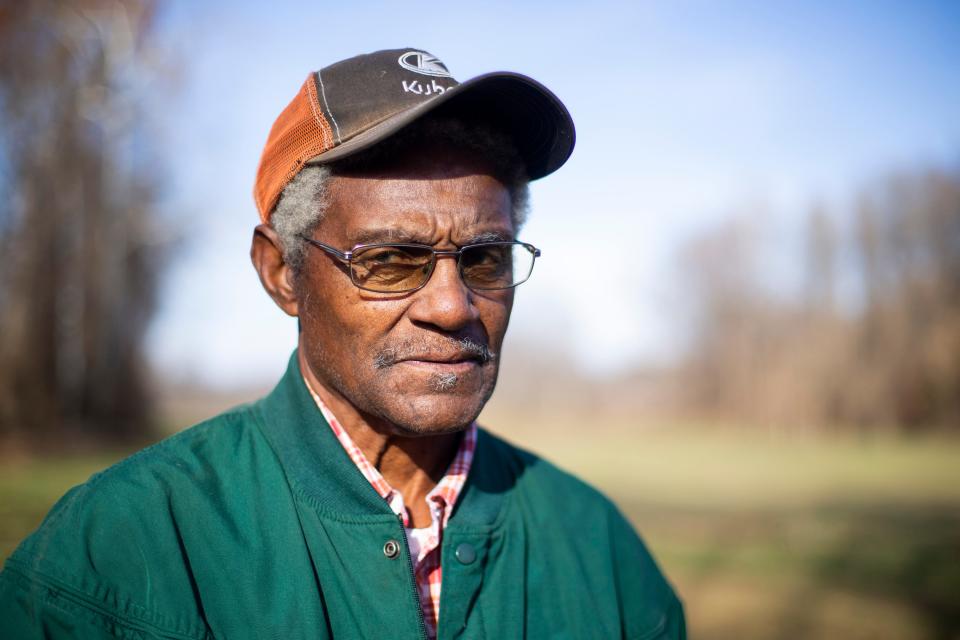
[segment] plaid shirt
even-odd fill
[[[343,447],[358,469],[396,514],[402,518],[407,535],[427,635],[431,640],[436,638],[439,616],[442,570],[440,559],[440,548],[443,532],[468,475],[476,445],[477,427],[475,422],[466,430],[456,454],[445,475],[436,486],[426,497],[431,512],[431,523],[429,527],[418,529],[410,529],[410,518],[401,493],[392,488],[352,440],[329,409],[307,382],[307,387],[319,409]]]

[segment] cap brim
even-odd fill
[[[475,77],[407,110],[385,119],[333,148],[308,160],[306,164],[326,164],[347,157],[371,147],[428,114],[441,110],[467,119],[491,122],[510,135],[526,165],[528,177],[532,180],[546,176],[564,164],[571,154],[575,143],[575,130],[571,116],[560,100],[542,84],[524,75],[510,72],[494,72]]]

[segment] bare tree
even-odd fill
[[[893,175],[862,200],[858,213],[859,229],[857,236],[867,302],[859,325],[859,368],[882,381],[871,404],[888,419],[909,426],[939,425],[960,427],[960,249],[960,173],[933,171]]]
[[[834,311],[837,261],[837,242],[836,231],[831,220],[821,206],[814,206],[808,217],[807,260],[807,303],[810,309],[820,314],[829,314]]]
[[[154,307],[161,258],[156,211],[157,173],[150,154],[143,82],[152,70],[151,28],[156,6],[151,0],[124,1],[94,0],[66,3],[49,0],[22,0],[0,8],[0,111],[4,124],[0,139],[0,240],[3,263],[0,287],[0,435],[51,441],[69,431],[101,437],[134,436],[147,428],[151,409],[141,344]]]
[[[757,283],[765,266],[754,244],[745,241],[742,221],[736,221],[693,240],[683,255],[698,320],[681,382],[693,407],[724,417],[787,427],[805,425],[866,429],[897,427],[914,429],[933,427],[960,428],[960,172],[916,171],[893,175],[866,190],[856,207],[853,233],[846,240],[837,234],[822,209],[815,208],[809,216],[805,265],[807,285],[803,300],[773,296]],[[835,283],[843,268],[857,273],[846,273],[848,282],[858,275],[864,298],[860,309],[848,303],[842,310],[835,304]],[[844,248],[855,260],[838,260]]]

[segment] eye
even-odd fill
[[[462,259],[464,267],[486,266],[490,267],[494,267],[502,264],[508,260],[509,247],[501,245],[481,245],[473,247],[468,247],[463,253]]]
[[[383,247],[375,247],[364,250],[361,254],[357,255],[354,259],[371,266],[389,264],[408,265],[418,264],[425,260],[429,261],[429,252],[415,248],[401,247],[385,246]]]
[[[353,276],[355,281],[372,290],[385,292],[414,289],[420,287],[430,272],[433,256],[432,250],[428,247],[393,245],[378,245],[361,249],[353,258]]]

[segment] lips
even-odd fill
[[[440,356],[431,354],[406,357],[395,364],[404,365],[434,372],[461,374],[481,366],[480,358],[473,354],[461,354]]]
[[[447,366],[452,367],[456,366],[469,367],[483,365],[496,357],[483,342],[467,338],[455,339],[451,338],[440,343],[422,341],[401,343],[381,350],[375,357],[374,366],[378,369],[384,369],[399,364],[408,363],[439,367]]]

